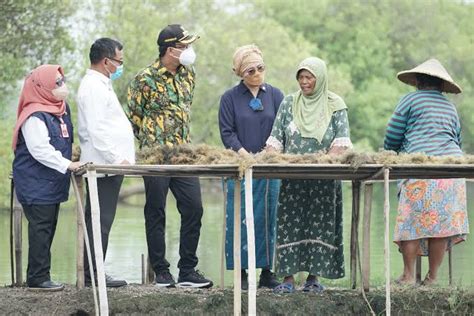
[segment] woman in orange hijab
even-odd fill
[[[26,78],[19,101],[16,124],[14,129],[12,145],[15,155],[13,163],[13,178],[18,199],[22,206],[28,222],[28,236],[29,244],[27,278],[27,284],[29,288],[41,290],[62,290],[64,286],[51,280],[50,275],[50,267],[51,257],[50,250],[56,227],[60,203],[68,199],[70,171],[75,170],[80,166],[80,162],[71,162],[72,151],[73,131],[69,108],[65,101],[68,91],[63,71],[59,65],[42,65],[33,70]]]

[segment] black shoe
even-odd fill
[[[127,284],[128,283],[124,280],[119,279],[115,279],[109,275],[106,275],[106,287],[110,287],[110,288],[126,286]]]
[[[246,271],[244,270],[242,270],[241,273],[241,289],[244,290],[248,290],[248,275]]]
[[[106,287],[112,288],[117,287],[121,287],[127,285],[127,282],[124,280],[119,279],[115,279],[112,277],[106,274],[105,279],[106,277]],[[92,285],[90,279],[86,279],[85,281],[85,285],[86,287],[90,287]],[[95,285],[98,286],[98,283],[96,279],[95,281]]]
[[[60,283],[57,283],[53,281],[49,280],[48,280],[36,285],[30,285],[27,287],[31,290],[44,291],[60,291],[64,289],[64,285]]]
[[[191,271],[185,274],[181,274],[181,271],[178,279],[178,283],[176,285],[177,287],[198,288],[209,288],[213,286],[213,282],[212,281],[205,278],[202,273],[197,270],[191,270]]]
[[[263,270],[260,276],[258,287],[264,287],[272,289],[279,285],[280,283],[277,279],[275,274],[273,273],[269,270]]]
[[[169,271],[164,271],[166,272],[163,272],[156,274],[155,281],[157,287],[170,288],[176,287],[175,286],[176,283],[173,277]]]

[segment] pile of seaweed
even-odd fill
[[[404,153],[398,154],[393,151],[387,151],[383,150],[373,153],[363,153],[351,150],[346,151],[340,155],[328,154],[323,151],[310,154],[290,154],[280,153],[273,151],[263,151],[257,154],[252,154],[240,155],[234,151],[215,147],[203,144],[196,145],[186,144],[177,146],[169,146],[165,145],[145,148],[137,153],[137,163],[158,165],[162,164],[171,165],[200,165],[235,164],[239,165],[239,169],[245,170],[249,166],[260,164],[347,164],[355,168],[365,164],[380,164],[384,165],[403,164],[444,164],[448,165],[457,164],[474,164],[474,155],[454,156],[428,156],[423,153],[408,154]]]

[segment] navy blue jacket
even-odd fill
[[[265,146],[266,141],[270,134],[277,113],[284,96],[280,90],[266,83],[261,86],[257,96],[260,99],[264,109],[260,111],[254,111],[249,105],[250,101],[254,98],[252,94],[242,81],[238,85],[226,91],[221,98],[219,112],[219,125],[222,142],[226,148],[236,151],[243,147],[250,153],[256,153],[261,151]]]
[[[70,181],[70,172],[63,174],[38,162],[28,151],[24,138],[20,129],[13,165],[13,178],[18,199],[21,204],[32,205],[45,205],[61,203],[67,200],[69,191]],[[69,107],[67,107],[67,112],[61,117],[67,126],[69,134],[68,138],[63,138],[60,126],[61,122],[57,116],[44,112],[36,112],[31,115],[40,119],[45,123],[49,133],[50,143],[55,149],[60,151],[65,158],[71,159],[72,154],[73,128],[71,120]]]

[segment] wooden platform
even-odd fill
[[[93,225],[95,230],[94,235],[100,235],[100,226],[97,221],[99,212],[97,192],[93,181],[99,174],[111,174],[131,176],[216,177],[239,178],[243,177],[247,180],[254,178],[301,179],[323,179],[346,180],[352,181],[352,211],[350,253],[350,271],[351,287],[356,288],[359,241],[360,203],[361,193],[364,189],[364,215],[362,257],[362,281],[364,289],[369,290],[370,261],[370,222],[372,191],[372,183],[378,181],[384,181],[385,250],[386,302],[386,314],[390,315],[390,279],[389,244],[388,229],[389,231],[388,213],[389,209],[388,186],[389,179],[419,178],[424,179],[455,178],[474,179],[474,164],[461,164],[449,165],[431,164],[427,165],[415,164],[394,164],[390,165],[370,164],[355,166],[340,164],[261,164],[249,166],[244,170],[238,165],[98,165],[88,164],[80,172],[86,175],[90,180]],[[234,314],[239,315],[241,311],[240,276],[240,225],[234,225],[234,255],[235,259],[234,280]],[[255,258],[249,250],[249,269],[248,314],[255,312],[256,291],[255,269],[250,269]],[[108,304],[104,281],[103,262],[97,262],[99,277],[99,288],[100,314],[108,314]],[[247,226],[253,221],[252,189],[250,183],[253,181],[246,181],[246,206]],[[236,222],[240,222],[240,194],[236,194],[235,199],[235,211]],[[247,229],[249,245],[254,241],[253,230]],[[78,271],[78,286],[81,286],[82,271]],[[78,263],[82,261],[82,250],[78,250]],[[83,245],[82,239],[82,235],[78,239],[78,246]],[[95,247],[100,253],[101,247],[98,243]],[[103,256],[97,255],[96,260]],[[235,192],[241,192],[237,187]]]

